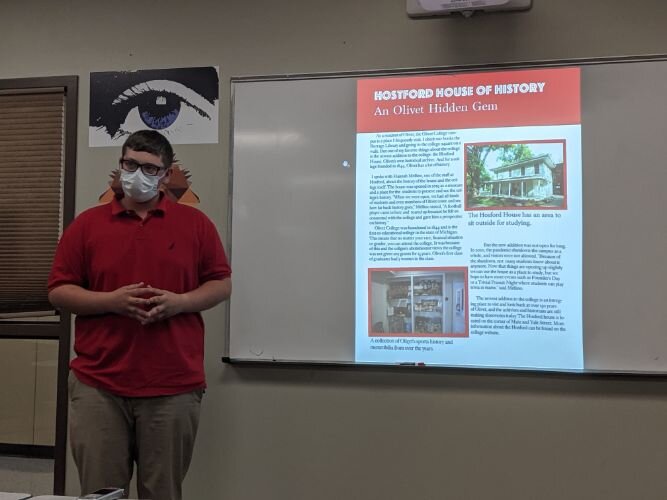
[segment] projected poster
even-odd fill
[[[583,370],[582,315],[582,234],[580,74],[578,67],[429,76],[362,79],[357,84],[356,279],[355,359],[365,362]]]

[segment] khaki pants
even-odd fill
[[[182,500],[182,483],[190,463],[198,425],[202,390],[171,396],[143,398],[130,398],[113,395],[86,385],[70,373],[69,380],[70,414],[69,420],[70,442],[74,459],[79,472],[82,494],[87,494],[104,487],[123,487],[128,495],[135,461],[137,465],[137,491],[140,499],[165,500]]]

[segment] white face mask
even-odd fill
[[[159,182],[165,176],[148,176],[143,173],[140,168],[133,172],[128,172],[122,169],[120,179],[123,191],[125,195],[140,203],[148,201],[157,196],[158,192]]]

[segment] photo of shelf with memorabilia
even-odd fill
[[[467,268],[438,268],[369,269],[369,336],[467,336]]]

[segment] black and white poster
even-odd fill
[[[218,67],[204,67],[122,71],[94,72],[90,75],[89,147],[121,146],[128,135],[137,130],[152,129],[163,133],[172,144],[193,144],[218,143],[219,87]]]

